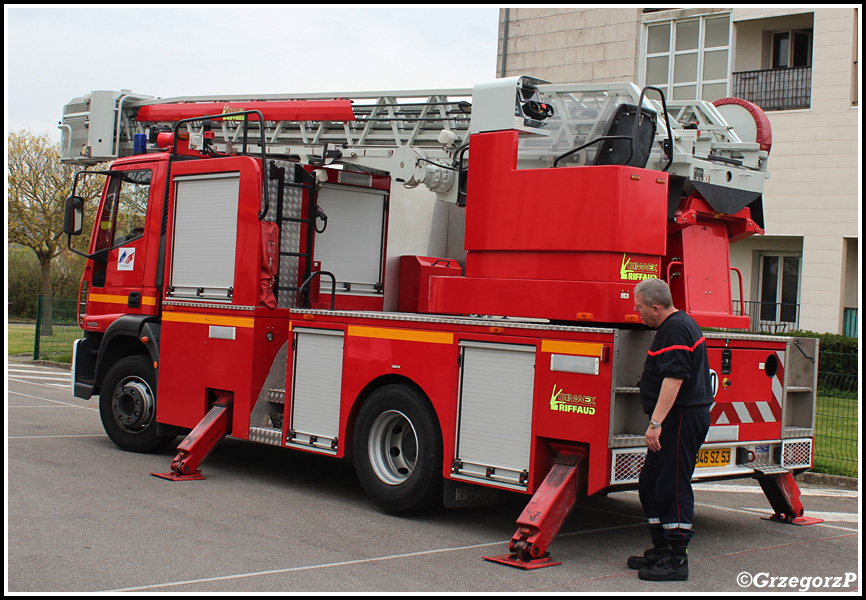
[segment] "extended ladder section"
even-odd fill
[[[445,145],[465,142],[470,119],[468,109],[471,89],[343,94],[183,97],[160,99],[123,92],[98,91],[73,100],[65,106],[62,123],[62,157],[64,161],[89,165],[133,154],[135,134],[147,134],[186,118],[259,109],[265,117],[265,138],[269,154],[297,156],[305,162],[333,160],[335,155],[323,156],[324,147],[344,151],[345,159],[365,158],[374,160],[388,157],[388,151],[403,146],[438,151]],[[227,143],[238,151],[244,134],[243,119],[227,118],[213,124],[214,144],[218,151],[226,151]],[[249,153],[259,153],[260,125],[253,120],[250,124],[248,149]],[[199,122],[186,125],[191,134],[203,133]],[[443,129],[455,134],[444,144],[438,140]],[[352,150],[364,148],[367,153],[360,156]]]
[[[563,159],[563,155],[602,136],[623,133],[615,129],[625,106],[641,105],[645,115],[658,115],[645,166],[688,179],[761,194],[767,171],[767,152],[758,142],[741,139],[713,104],[701,101],[660,102],[630,83],[569,85],[549,84],[521,76],[460,89],[381,92],[155,98],[128,91],[94,91],[65,105],[61,123],[61,160],[87,166],[135,153],[136,135],[146,139],[148,148],[154,148],[158,132],[168,131],[175,122],[193,117],[259,109],[264,117],[264,137],[268,154],[308,164],[343,163],[390,173],[396,181],[412,188],[423,182],[444,200],[455,201],[455,162],[466,158],[465,146],[471,133],[509,129],[521,130],[518,168],[601,164],[602,144],[594,144]],[[246,125],[241,117],[185,123],[191,148],[204,149],[206,141],[215,152],[260,154],[261,125],[254,119]],[[542,115],[533,112],[537,106],[547,107]]]

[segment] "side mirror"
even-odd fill
[[[63,231],[68,235],[79,235],[82,233],[83,223],[84,200],[80,197],[76,196],[69,196],[66,201],[64,216]]]

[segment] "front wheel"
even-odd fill
[[[442,442],[440,428],[434,411],[424,396],[414,388],[399,384],[392,384],[375,391],[362,407],[356,423],[354,441],[355,468],[362,487],[380,506],[391,512],[401,512],[429,506],[441,498]]]
[[[156,409],[156,377],[154,368],[148,357],[137,355],[121,359],[110,368],[103,381],[99,403],[101,420],[108,437],[123,450],[146,453],[162,449],[174,441],[175,436],[157,436]]]

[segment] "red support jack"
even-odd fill
[[[767,474],[757,478],[775,513],[764,519],[798,525],[807,525],[821,523],[824,519],[804,516],[804,508],[800,500],[800,491],[791,472],[781,473]]]
[[[551,559],[547,549],[576,503],[578,486],[577,467],[582,456],[568,451],[560,451],[555,460],[554,465],[517,520],[518,528],[509,544],[510,554],[482,558],[487,560],[525,569],[534,569],[562,564]]]
[[[198,467],[210,453],[221,439],[226,436],[230,428],[230,409],[233,397],[230,393],[217,391],[217,400],[211,409],[205,416],[177,447],[178,453],[171,463],[171,473],[151,473],[152,475],[174,481],[181,481],[205,479]]]

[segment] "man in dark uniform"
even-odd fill
[[[646,433],[647,455],[639,480],[640,500],[648,518],[653,547],[641,555],[628,558],[628,567],[639,570],[639,579],[655,581],[688,580],[687,548],[692,536],[692,520],[694,509],[694,497],[691,486],[698,451],[706,436],[709,426],[709,410],[713,400],[705,339],[698,325],[691,316],[673,307],[670,290],[666,283],[657,279],[648,279],[638,284],[634,291],[635,307],[645,324],[658,330],[649,350],[639,386],[643,410],[651,419]]]

